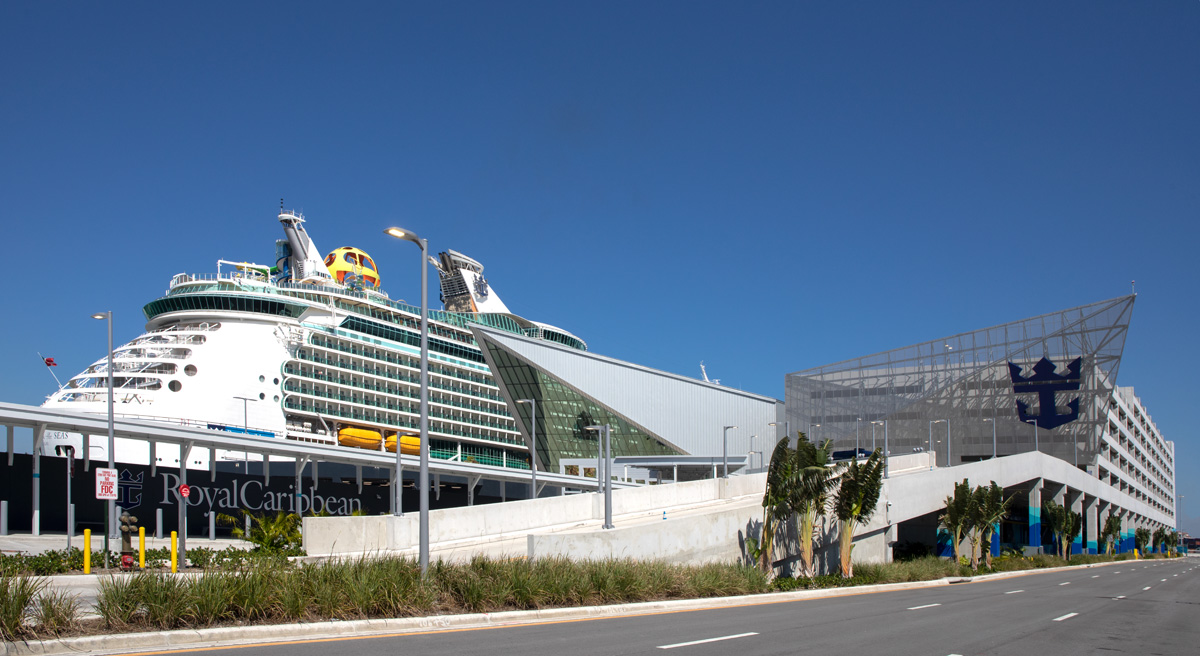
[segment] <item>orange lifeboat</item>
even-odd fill
[[[399,438],[401,453],[407,455],[420,455],[420,439],[418,435],[398,434],[392,434],[387,437],[386,444],[386,449],[390,452],[394,453],[396,449],[397,436]]]

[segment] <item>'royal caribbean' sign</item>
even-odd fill
[[[1059,414],[1057,409],[1059,392],[1079,391],[1081,384],[1081,358],[1077,358],[1068,364],[1066,375],[1057,374],[1055,363],[1044,357],[1033,366],[1033,375],[1022,377],[1022,367],[1011,362],[1008,364],[1014,395],[1037,395],[1038,414],[1029,414],[1029,404],[1019,399],[1016,402],[1019,418],[1023,422],[1033,422],[1040,428],[1049,430],[1076,420],[1079,416],[1079,404],[1080,400],[1078,396],[1067,402],[1068,413]]]

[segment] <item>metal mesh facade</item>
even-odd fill
[[[940,466],[989,458],[1037,449],[1083,467],[1094,464],[1104,421],[1106,403],[1114,387],[1135,297],[1130,295],[786,375],[786,415],[793,430],[802,430],[816,440],[833,439],[837,448],[872,447],[872,431],[876,445],[883,447],[885,432],[892,455],[934,449]]]

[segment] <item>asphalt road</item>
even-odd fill
[[[857,653],[886,655],[1051,654],[1197,654],[1200,622],[1200,559],[1187,558],[1173,561],[1138,561],[1064,572],[1036,573],[998,580],[826,599],[764,603],[737,607],[467,630],[453,630],[379,637],[300,641],[209,650],[188,650],[190,654],[252,654],[256,656],[322,656],[338,652],[367,656],[434,655],[492,656],[499,654],[585,656],[631,654],[666,654],[688,656]]]

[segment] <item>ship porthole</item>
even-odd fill
[[[277,385],[279,384],[279,380],[278,378],[274,378],[273,380],[273,384]]]
[[[182,389],[182,384],[177,380],[171,380],[168,385],[169,390],[173,392],[178,392]]]
[[[184,369],[185,374],[189,376],[193,376],[197,374],[197,369],[195,365],[188,364]]]
[[[260,383],[265,382],[265,376],[261,375],[258,378],[258,379]]]
[[[259,395],[259,399],[261,400],[265,399],[265,393],[260,393]]]
[[[273,398],[274,403],[275,402],[279,402],[280,398],[279,395],[275,395]]]

